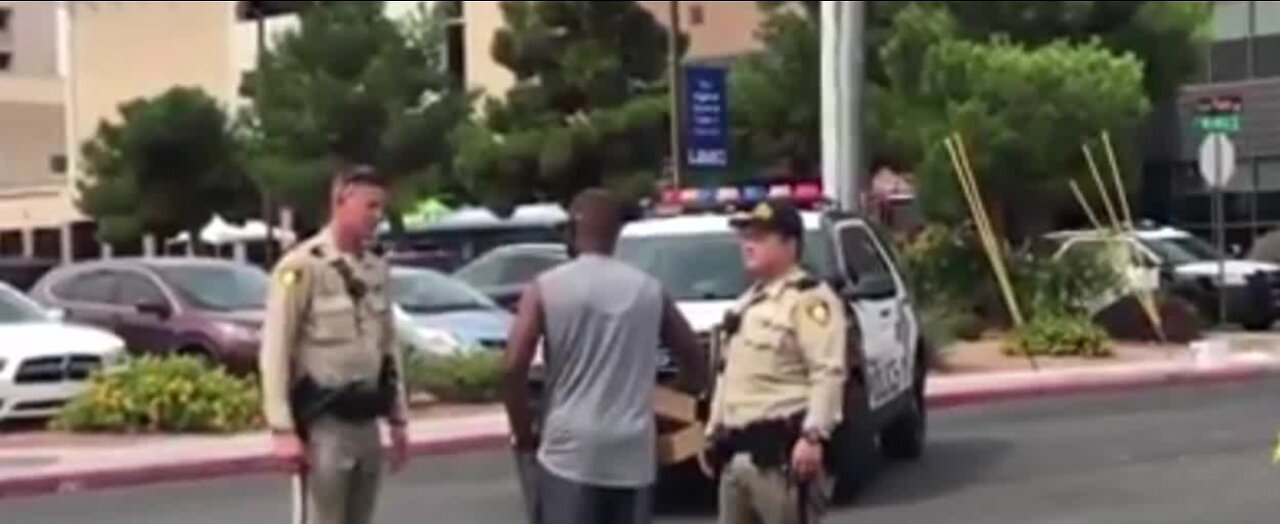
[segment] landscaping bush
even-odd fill
[[[979,336],[986,326],[1011,326],[1006,304],[998,287],[989,261],[971,228],[934,224],[927,227],[903,248],[906,272],[923,311],[934,325],[925,329],[941,340],[967,339]],[[1042,316],[1087,315],[1123,289],[1122,275],[1110,261],[1081,252],[1073,253],[1055,260],[1048,251],[1036,253],[1029,250],[1010,256],[1007,264],[1015,294],[1025,319]]]
[[[1100,358],[1112,356],[1111,340],[1107,333],[1090,321],[1087,317],[1068,315],[1045,315],[1035,319],[1012,333],[1010,343],[1006,350],[1006,354],[1058,357],[1072,357]]]
[[[463,351],[447,356],[428,355],[416,353],[406,357],[406,385],[411,392],[423,392],[431,394],[441,401],[471,403],[493,402],[499,398],[502,379],[502,352],[482,350]]]
[[[930,223],[903,248],[905,270],[914,295],[927,302],[945,303],[950,306],[973,308],[974,298],[981,293],[981,288],[990,285],[992,279],[987,257],[978,246],[978,242],[970,229]]]
[[[1095,323],[1116,340],[1139,342],[1158,342],[1159,339],[1145,311],[1136,297],[1129,295],[1117,301],[1098,313],[1094,318]],[[1183,344],[1198,340],[1202,337],[1205,322],[1195,305],[1183,298],[1172,295],[1161,294],[1154,297],[1165,334],[1167,342]]]
[[[254,379],[233,376],[221,368],[214,368],[200,359],[191,357],[152,357],[148,356],[131,361],[120,370],[93,376],[84,392],[68,404],[51,425],[57,429],[87,432],[173,432],[228,433],[252,429],[261,426],[261,397]]]
[[[1123,276],[1111,261],[1080,251],[1073,251],[1058,259],[1024,253],[1015,257],[1010,266],[1015,294],[1025,317],[1031,319],[1041,317],[1086,316],[1092,313],[1090,309],[1118,294],[1124,285]]]
[[[925,339],[934,347],[945,348],[958,340],[973,341],[981,337],[983,327],[980,320],[973,313],[963,306],[942,301],[931,301],[928,305],[922,308],[920,312],[921,329]]]

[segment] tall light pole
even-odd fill
[[[860,211],[862,182],[865,170],[863,139],[863,99],[865,76],[865,1],[826,1],[821,3],[821,40],[822,164],[824,195],[838,203],[841,209],[849,211]]]
[[[680,2],[676,0],[669,0],[668,4],[669,10],[670,26],[668,32],[669,75],[670,87],[670,109],[671,113],[670,124],[671,162],[673,187],[680,188],[683,180],[685,148],[683,130],[684,126],[683,101],[683,79],[679,47],[681,28]]]

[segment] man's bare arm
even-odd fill
[[[671,352],[679,367],[679,381],[687,393],[701,393],[705,388],[707,373],[707,357],[691,327],[670,298],[664,294],[663,301],[663,314],[661,332],[662,342]]]
[[[543,309],[537,284],[531,284],[524,292],[519,303],[516,319],[510,331],[503,365],[504,387],[504,400],[510,426],[518,446],[527,448],[533,446],[536,441],[533,425],[533,419],[528,400],[528,379],[530,367],[543,333]]]

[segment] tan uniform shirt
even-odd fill
[[[770,284],[755,286],[743,296],[738,306],[742,321],[737,333],[723,341],[725,367],[717,383],[708,429],[740,429],[754,422],[786,418],[806,411],[803,429],[828,436],[841,419],[843,390],[847,373],[846,340],[846,318],[841,301],[824,283],[803,289],[806,275],[797,269],[786,277]]]
[[[356,381],[377,381],[385,355],[393,356],[397,377],[404,377],[400,352],[395,341],[389,284],[389,266],[382,258],[368,252],[358,255],[343,254],[336,246],[331,234],[326,230],[291,250],[277,265],[273,272],[259,357],[266,419],[272,429],[291,430],[296,426],[289,407],[289,387],[303,376],[308,376],[320,386],[333,387]],[[352,276],[362,284],[364,295],[358,302],[353,298],[339,269],[343,264],[350,269]],[[401,379],[397,415],[406,413],[405,394]]]

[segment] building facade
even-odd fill
[[[1181,89],[1177,101],[1157,111],[1147,146],[1148,159],[1143,196],[1149,216],[1163,219],[1208,238],[1212,236],[1212,193],[1198,171],[1198,152],[1205,135],[1194,126],[1198,103],[1203,99],[1235,95],[1242,99],[1241,130],[1232,137],[1239,157],[1236,171],[1224,191],[1227,244],[1246,251],[1255,238],[1280,226],[1280,2],[1260,1],[1214,2],[1211,27],[1213,42],[1198,77]]]
[[[252,69],[258,57],[257,24],[237,17],[236,1],[18,1],[0,0],[0,256],[20,255],[68,259],[98,256],[99,248],[93,240],[92,227],[74,205],[77,183],[83,175],[77,156],[81,144],[93,137],[102,122],[118,120],[118,107],[131,100],[155,96],[177,86],[202,88],[230,109],[246,102],[238,96],[242,74]],[[449,64],[467,87],[500,98],[515,82],[511,74],[491,57],[494,34],[504,23],[498,1],[455,2],[456,19],[449,23]],[[683,28],[690,36],[689,60],[721,60],[758,47],[754,34],[761,16],[754,1],[714,2],[679,1]],[[270,18],[265,24],[267,45],[298,25],[296,15]],[[435,2],[390,1],[385,4],[389,17],[402,17],[422,7],[432,7]],[[670,2],[640,2],[661,22],[667,22]],[[118,249],[118,253],[133,253],[141,247]]]

